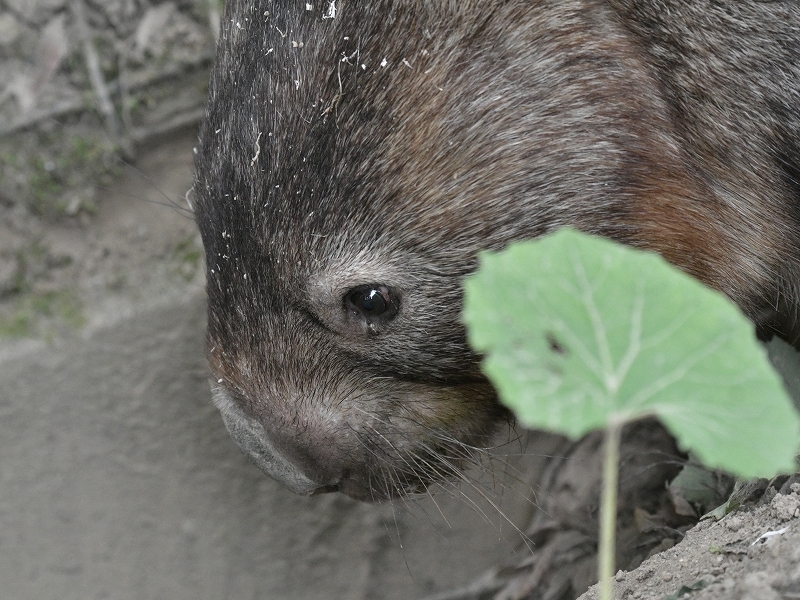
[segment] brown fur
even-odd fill
[[[209,351],[216,400],[234,437],[262,468],[302,493],[338,489],[360,499],[379,499],[417,489],[432,480],[453,476],[505,417],[468,346],[460,320],[462,277],[474,268],[476,253],[568,225],[654,251],[733,299],[767,337],[774,331],[797,343],[800,258],[800,7],[796,2],[631,0],[326,2],[309,11],[301,1],[228,0],[197,158],[196,215],[208,257]],[[346,295],[359,285],[387,285],[399,309],[395,317],[369,324],[346,310]],[[335,18],[322,18],[333,3]]]

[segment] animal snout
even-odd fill
[[[231,436],[245,454],[264,472],[298,494],[311,495],[339,491],[342,475],[334,471],[325,471],[319,467],[302,447],[294,442],[290,433],[282,435],[268,432],[266,428],[255,419],[245,413],[232,399],[230,395],[224,388],[213,386],[214,402],[220,410],[224,422]]]

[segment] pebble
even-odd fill
[[[793,518],[800,517],[800,497],[794,494],[790,495],[777,494],[772,500],[770,505],[773,515],[782,521],[787,521]]]
[[[727,529],[734,532],[740,530],[744,524],[742,519],[737,516],[729,516],[725,521],[725,525]]]
[[[5,46],[9,46],[17,41],[21,32],[19,23],[15,17],[7,12],[5,13],[0,13],[0,47]]]
[[[0,257],[0,297],[1,297],[14,291],[17,285],[17,276],[19,272],[18,263],[16,259],[11,257]]]

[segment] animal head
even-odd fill
[[[682,166],[652,76],[608,19],[566,0],[559,11],[532,10],[528,3],[482,2],[370,2],[309,7],[303,3],[232,0],[227,6],[196,163],[196,216],[207,255],[208,347],[215,400],[233,437],[261,468],[296,491],[309,494],[337,490],[359,499],[377,500],[427,488],[428,482],[454,477],[507,418],[468,344],[460,318],[463,278],[475,268],[477,252],[568,225],[660,251],[692,273],[709,274],[708,257],[726,250],[711,232],[697,230],[688,200],[699,194]]]

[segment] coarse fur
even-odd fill
[[[567,225],[653,251],[732,298],[754,322],[763,338],[776,332],[797,345],[800,272],[800,4],[792,0],[504,0],[326,0],[321,4],[284,0],[228,0],[196,160],[195,211],[207,254],[208,350],[216,401],[236,442],[266,471],[302,494],[338,490],[358,499],[377,500],[423,489],[430,481],[453,477],[506,417],[468,345],[460,319],[462,278],[476,267],[476,254]],[[358,289],[382,289],[394,312],[373,318],[347,300]]]

